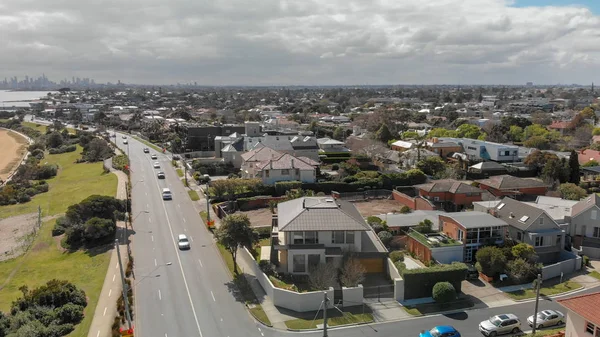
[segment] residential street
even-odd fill
[[[291,332],[271,329],[256,323],[246,310],[243,304],[235,300],[228,288],[230,277],[222,259],[214,244],[211,234],[205,228],[199,216],[200,207],[190,199],[167,155],[157,154],[161,169],[153,169],[150,155],[156,152],[150,148],[150,154],[143,154],[144,145],[128,136],[132,172],[134,235],[132,245],[135,262],[136,336],[178,336],[185,337],[198,336],[202,337],[223,336],[290,336]],[[534,301],[503,307],[474,310],[451,315],[436,315],[395,322],[388,322],[329,330],[329,336],[418,336],[419,332],[437,325],[448,324],[455,326],[463,336],[481,336],[478,330],[478,323],[494,314],[515,313],[524,323],[534,310]],[[180,234],[188,235],[191,245],[191,251],[180,251],[177,247],[176,237]],[[563,310],[555,301],[542,299],[540,303],[540,310],[547,309]],[[163,202],[160,191],[165,187],[171,188],[173,200]],[[127,154],[127,145],[122,144],[122,137],[119,133],[115,141]],[[165,171],[166,180],[158,180],[155,175],[159,171]],[[323,336],[321,331],[302,333],[306,336]],[[596,289],[589,289],[577,294],[592,292]],[[524,324],[521,329],[530,330]]]

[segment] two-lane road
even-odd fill
[[[203,225],[196,208],[171,163],[169,157],[150,149],[149,155],[142,152],[145,145],[128,137],[131,162],[133,192],[132,197],[132,214],[134,221],[135,238],[132,246],[135,262],[136,335],[146,337],[216,337],[275,336],[288,337],[294,333],[266,328],[253,321],[242,303],[235,300],[228,287],[230,276],[210,234]],[[533,313],[534,303],[528,302],[500,308],[474,310],[452,315],[437,315],[402,321],[381,323],[329,330],[330,337],[398,336],[418,336],[420,331],[427,330],[436,325],[448,324],[454,326],[466,337],[482,337],[477,327],[479,322],[495,314],[514,313],[524,322]],[[183,252],[178,249],[176,239],[179,234],[185,234],[190,239],[191,249]],[[540,310],[551,309],[564,310],[554,301],[540,300]],[[162,188],[169,188],[173,194],[173,200],[163,201],[161,195]],[[128,153],[120,133],[115,140],[119,147]],[[307,332],[300,335],[313,337],[322,336],[322,332]],[[157,171],[165,171],[166,179],[157,179]],[[160,163],[160,169],[152,168],[155,161]],[[150,154],[156,154],[159,158],[153,161]],[[529,330],[524,324],[521,329]]]

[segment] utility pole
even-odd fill
[[[115,243],[117,251],[118,261],[120,272],[122,283],[122,289],[125,308],[126,320],[127,318],[128,324],[128,329],[132,329],[131,315],[130,312],[128,298],[127,294],[128,290],[127,287],[127,283],[125,282],[125,278],[120,252],[119,244],[119,240],[117,239],[116,238]]]
[[[208,183],[207,186],[205,190],[204,191],[206,200],[207,208],[207,223],[211,222],[210,221],[210,205],[208,189]]]
[[[328,337],[327,326],[327,318],[328,304],[329,300],[327,296],[327,292],[324,292],[324,296],[323,305],[324,303],[323,321],[324,325],[323,326],[323,337]]]
[[[535,335],[537,326],[537,316],[539,300],[539,296],[541,285],[542,279],[542,275],[538,274],[537,278],[536,287],[536,294],[535,309],[533,319],[532,335]]]
[[[185,184],[188,188],[189,186],[187,175],[187,164],[184,159],[185,158],[181,158],[184,168],[184,172]]]

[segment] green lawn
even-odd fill
[[[49,187],[49,191],[41,194],[35,195],[30,202],[22,204],[10,205],[0,207],[0,218],[6,218],[12,216],[30,213],[37,212],[38,206],[42,207],[43,216],[54,215],[64,213],[70,205],[77,203],[91,195],[95,194],[112,196],[116,195],[117,185],[117,178],[114,174],[108,173],[104,173],[102,163],[75,163],[75,161],[81,157],[82,148],[77,144],[77,150],[73,152],[53,155],[47,155],[41,162],[41,164],[59,164],[59,171],[56,177],[47,180]]]
[[[135,136],[133,136],[133,138],[152,148],[157,151],[162,152],[163,150],[162,148],[154,144],[139,137]]]
[[[563,327],[551,329],[538,330],[535,334],[528,334],[521,336],[524,337],[541,337],[546,336],[553,335],[561,331],[564,331],[565,329],[564,325]]]
[[[549,296],[575,290],[583,287],[578,283],[570,281],[566,281],[558,284],[546,287],[542,286],[540,290],[540,296]],[[512,292],[505,293],[510,297],[515,300],[521,300],[526,299],[535,298],[536,294],[535,289],[526,289]]]
[[[69,336],[87,336],[109,264],[110,260],[110,252],[100,252],[96,255],[80,251],[69,253],[63,251],[58,241],[51,236],[51,230],[54,225],[55,220],[43,223],[42,227],[30,250],[24,255],[15,259],[0,263],[0,285],[7,283],[0,291],[0,311],[8,312],[12,301],[21,295],[18,288],[26,284],[30,289],[41,285],[54,278],[68,280],[84,290],[88,299],[88,304],[85,310],[84,319]]]
[[[263,309],[261,305],[257,305],[254,307],[249,309],[250,313],[259,321],[266,325],[271,326],[271,323],[268,317]]]
[[[343,316],[340,312],[334,309],[328,309],[328,326],[335,326],[347,324],[367,323],[374,322],[372,313],[360,313],[356,314],[345,312]],[[317,325],[323,325],[323,320],[321,313],[316,320],[311,319],[297,319],[285,321],[286,326],[291,329],[295,329],[299,330],[304,329],[313,329],[317,328]]]
[[[184,174],[183,170],[178,168],[179,169],[176,169],[177,174],[179,177],[183,177],[184,175]]]
[[[600,280],[600,273],[597,271],[592,271],[592,272],[588,274],[590,276]]]
[[[24,121],[20,123],[24,126],[30,127],[41,132],[43,134],[42,135],[46,133],[48,126],[40,124],[33,122],[26,122]],[[66,128],[69,133],[74,134],[76,133],[76,130],[71,128]]]
[[[188,193],[192,201],[196,201],[200,199],[198,193],[194,190],[188,190]]]

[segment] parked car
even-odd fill
[[[565,321],[565,317],[561,312],[553,310],[544,310],[537,313],[536,325],[538,329],[545,327],[553,326],[558,325],[562,325]],[[534,317],[532,314],[527,320],[529,326],[533,327],[533,321]]]
[[[479,328],[480,332],[484,335],[490,337],[494,337],[500,334],[505,334],[510,333],[517,334],[520,330],[521,323],[515,314],[502,314],[500,315],[493,316],[486,320],[480,323]]]
[[[432,329],[428,331],[424,331],[420,333],[420,337],[461,337],[460,333],[453,327],[451,326],[437,326]]]
[[[476,267],[472,264],[467,264],[467,268],[466,277],[467,280],[470,280],[475,279],[473,280],[479,279],[479,272]]]
[[[182,234],[181,233],[178,237],[178,246],[180,250],[185,250],[190,249],[190,244],[186,235]]]
[[[156,168],[160,168],[160,163],[158,162],[154,162],[153,167]]]
[[[145,153],[149,153],[149,149],[148,148],[144,148],[143,151]]]
[[[173,155],[172,158],[174,160],[179,160],[180,159],[179,155]]]
[[[152,154],[151,156],[151,160],[152,159],[156,160],[157,158],[158,157],[154,154]]]
[[[160,179],[165,179],[165,175],[164,172],[161,171],[157,173],[157,178]]]

